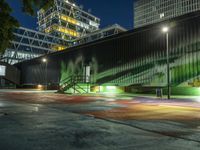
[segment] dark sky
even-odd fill
[[[92,14],[100,18],[101,20],[101,27],[104,27],[112,24],[117,23],[124,27],[128,29],[132,29],[133,25],[133,1],[135,0],[77,0],[77,4],[79,5],[83,5],[85,10],[91,9],[92,10]],[[7,0],[11,6],[14,10],[13,12],[13,16],[15,16],[21,24],[21,26],[30,28],[35,29],[36,29],[37,25],[36,23],[37,19],[35,16],[35,18],[22,13],[21,10],[21,6],[20,1],[22,0]]]

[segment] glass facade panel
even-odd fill
[[[134,28],[135,28],[151,24],[165,20],[176,17],[182,15],[199,10],[200,10],[200,0],[137,0],[134,5]]]

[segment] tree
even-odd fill
[[[55,0],[22,0],[23,7],[22,8],[24,12],[28,14],[33,16],[34,15],[35,15],[36,10],[41,8],[46,9],[53,5],[54,1]]]
[[[19,23],[18,22],[15,18],[11,16],[12,10],[11,8],[6,1],[7,0],[0,0],[0,40],[0,54],[3,54],[6,48],[9,47],[10,43],[10,41],[14,38],[13,34],[13,30],[17,27],[19,27]],[[52,5],[53,5],[54,1],[55,0],[21,0],[22,2],[22,11],[32,16],[36,15],[36,11],[41,8],[46,9]]]
[[[6,0],[0,0],[0,21],[1,19],[0,24],[0,39],[1,37],[0,44],[0,53],[3,53],[7,47],[8,47],[10,43],[9,41],[13,39],[13,34],[12,32],[14,28],[19,26],[19,24],[17,20],[9,14],[13,11],[12,10],[9,6],[5,1]]]

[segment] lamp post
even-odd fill
[[[163,27],[162,29],[162,32],[166,34],[166,46],[167,60],[167,98],[170,99],[170,71],[169,56],[169,27],[165,26],[167,27]]]
[[[44,58],[43,57],[42,62],[45,63],[45,90],[47,90],[47,63],[48,63],[46,58]]]

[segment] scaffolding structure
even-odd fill
[[[53,52],[62,50],[69,46],[71,43],[72,42],[53,36],[40,32],[29,29],[23,27],[19,27],[21,28],[18,28],[13,32],[15,37],[14,36],[14,40],[11,41],[11,44],[9,48],[7,48],[3,56],[1,56],[1,60],[10,64],[14,64],[20,62],[24,60],[28,60],[46,54]]]
[[[18,63],[22,61],[31,59],[50,53],[67,49],[67,48],[87,43],[114,35],[128,30],[116,24],[112,25],[102,29],[99,29],[100,19],[94,16],[88,12],[84,11],[82,7],[75,4],[75,0],[54,0],[54,5],[44,10],[43,8],[38,11],[38,31],[37,31],[22,27],[18,28],[13,32],[15,37],[11,42],[11,47],[7,48],[4,54],[0,57],[0,61],[3,61],[12,64]]]
[[[75,46],[91,42],[101,39],[117,34],[119,34],[119,33],[127,31],[126,29],[117,24],[116,24],[109,26],[102,29],[100,29],[87,35],[80,38],[75,39],[73,42],[73,46]]]
[[[54,36],[58,36],[62,38],[67,40],[71,40],[82,37],[89,33],[93,32],[99,29],[100,21],[101,20],[88,12],[84,11],[81,7],[77,6],[73,0],[54,0],[54,5],[49,8],[45,11],[43,8],[38,11],[38,21],[39,31],[44,32],[50,34]]]

